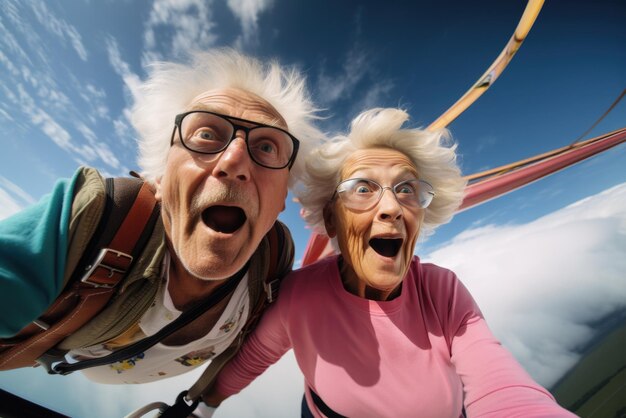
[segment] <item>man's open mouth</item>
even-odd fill
[[[379,254],[385,257],[395,257],[398,253],[402,246],[403,240],[399,238],[397,239],[373,238],[369,241],[369,245]]]
[[[217,205],[205,209],[202,213],[202,220],[207,226],[215,231],[228,234],[235,232],[244,224],[247,218],[245,213],[241,208],[233,206],[225,206]]]

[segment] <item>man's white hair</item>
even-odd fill
[[[190,65],[167,62],[158,62],[151,65],[148,79],[139,86],[131,113],[131,120],[139,136],[139,165],[146,180],[153,182],[162,176],[164,172],[176,115],[189,109],[193,99],[202,93],[213,89],[235,88],[255,94],[268,102],[282,117],[287,125],[288,131],[300,141],[298,156],[290,172],[290,185],[294,185],[302,175],[305,158],[313,147],[322,139],[323,135],[313,123],[318,117],[305,85],[305,79],[297,69],[281,66],[275,61],[263,63],[256,59],[242,54],[232,49],[218,49],[205,52],[192,52]]]
[[[456,144],[452,143],[447,130],[430,131],[419,129],[400,129],[410,117],[404,110],[389,108],[375,108],[362,113],[352,121],[350,131],[347,136],[341,135],[322,145],[311,152],[306,161],[306,178],[302,187],[295,192],[303,208],[302,213],[305,220],[318,234],[326,235],[323,218],[323,208],[330,200],[339,182],[342,169],[347,158],[358,150],[377,148],[388,148],[396,150],[407,156],[415,165],[419,177],[432,185],[436,194],[432,202],[425,211],[422,233],[430,233],[438,226],[449,221],[463,199],[466,182],[463,178],[456,161]]]

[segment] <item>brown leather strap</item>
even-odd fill
[[[99,263],[94,265],[89,273],[89,277],[82,280],[86,285],[99,286],[114,286],[119,283],[126,273],[132,262],[132,258],[131,254],[133,249],[149,220],[156,202],[148,184],[144,182],[132,206],[108,247],[101,250],[99,259]]]
[[[132,263],[131,253],[150,219],[156,203],[154,196],[147,184],[143,183],[126,217],[107,248],[102,250],[99,257],[82,280],[75,281],[62,292],[44,314],[14,337],[0,342],[0,349],[4,349],[0,358],[0,370],[31,366],[35,365],[35,360],[86,323],[104,307],[113,295],[116,286],[124,276]]]

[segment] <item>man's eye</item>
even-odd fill
[[[264,153],[271,154],[276,154],[277,152],[277,147],[272,142],[266,141],[256,145],[256,148],[260,151]]]
[[[218,141],[221,139],[216,135],[215,131],[207,128],[203,128],[205,129],[200,129],[195,132],[193,136],[195,139],[205,141]]]

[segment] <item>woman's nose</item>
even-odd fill
[[[382,195],[378,204],[378,211],[377,215],[380,219],[385,220],[389,220],[394,221],[402,217],[402,208],[395,195],[390,188],[386,188],[382,190]]]

